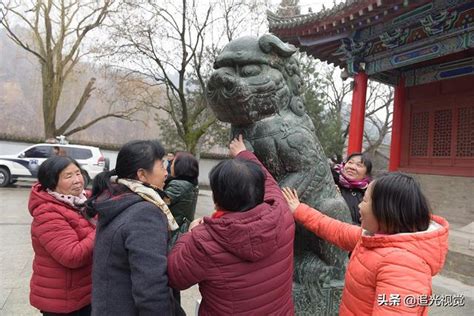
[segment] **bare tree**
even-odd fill
[[[209,115],[206,101],[204,97],[205,81],[201,70],[203,65],[202,59],[205,52],[204,40],[206,29],[211,22],[210,16],[211,6],[199,13],[195,3],[188,4],[188,1],[182,0],[181,3],[169,2],[157,5],[151,1],[135,2],[133,6],[139,6],[137,14],[141,16],[144,12],[151,12],[151,17],[138,26],[134,25],[120,26],[117,34],[124,43],[118,48],[120,53],[133,58],[134,54],[140,56],[135,61],[135,71],[147,76],[157,84],[164,86],[166,102],[158,102],[151,105],[155,108],[163,111],[169,115],[158,119],[159,123],[165,127],[164,134],[171,133],[170,118],[173,123],[178,137],[182,142],[186,150],[195,153],[198,140],[216,120],[213,115]],[[201,95],[201,98],[190,98],[191,94]],[[192,82],[187,80],[191,75],[193,78]]]
[[[316,132],[327,155],[341,162],[348,134],[350,122],[350,99],[352,87],[351,81],[343,81],[334,67],[320,62],[308,60],[308,58],[303,58],[301,64],[302,73],[304,77],[304,90],[308,113],[313,120],[316,128]],[[393,95],[393,89],[383,84],[369,80],[368,85],[365,118],[364,139],[366,146],[365,150],[373,154],[384,141],[391,128]]]
[[[258,35],[263,30],[267,31],[265,10],[270,6],[269,1],[247,0],[223,0],[216,2],[216,8],[213,15],[216,19],[214,25],[214,29],[220,29],[220,36],[213,38],[213,43],[217,42],[217,46],[222,47],[222,39],[228,43],[247,30],[252,29],[254,35]],[[219,27],[215,27],[216,21]]]
[[[149,105],[167,114],[157,118],[163,132],[162,138],[174,147],[180,147],[193,153],[198,152],[200,140],[216,122],[216,118],[208,108],[206,96],[206,80],[212,69],[212,64],[219,49],[246,25],[235,17],[242,17],[245,0],[228,0],[221,2],[180,0],[179,2],[168,0],[158,2],[149,0],[126,1],[124,7],[111,25],[111,44],[104,48],[104,54],[109,54],[112,63],[119,64],[126,60],[126,68],[133,73],[139,73],[165,90],[165,100],[157,100]]]
[[[368,95],[366,105],[366,123],[364,130],[364,139],[367,144],[365,151],[370,153],[373,156],[382,143],[391,130],[393,109],[394,91],[392,87],[373,81],[369,81],[368,90]]]
[[[125,2],[120,14],[114,19],[111,26],[112,42],[105,50],[105,54],[110,54],[112,62],[121,63],[124,58],[129,63],[126,67],[132,74],[139,74],[147,78],[149,82],[164,87],[165,100],[157,100],[148,105],[168,114],[164,117],[158,117],[158,120],[164,120],[165,128],[171,128],[169,118],[176,128],[176,134],[185,145],[185,149],[194,152],[199,138],[216,119],[212,116],[207,116],[207,120],[202,117],[207,108],[205,102],[192,100],[188,97],[189,89],[204,90],[204,80],[197,69],[197,86],[186,87],[186,79],[191,68],[192,63],[203,55],[204,49],[203,39],[205,30],[210,22],[210,8],[199,13],[194,3],[190,5],[184,0],[179,3],[170,1],[165,1],[159,5],[154,1],[141,0]]]
[[[89,127],[101,120],[105,118],[116,118],[133,122],[139,122],[145,124],[147,123],[140,117],[150,115],[138,112],[147,112],[149,100],[161,97],[161,92],[158,88],[151,86],[142,76],[135,76],[105,65],[103,67],[97,66],[93,69],[94,73],[99,79],[95,85],[95,100],[91,100],[93,104],[98,105],[98,109],[91,110],[92,113],[84,113],[83,117],[87,117],[91,120],[83,125],[77,127],[70,130],[70,134],[74,133]],[[93,71],[86,69],[89,73]],[[80,69],[83,65],[78,65]]]
[[[326,150],[326,154],[341,162],[346,139],[348,135],[349,123],[350,107],[348,99],[351,93],[351,83],[340,79],[339,74],[334,67],[326,64],[320,64],[319,68],[320,76],[318,90],[324,103],[325,109],[323,120],[323,131],[319,137]]]
[[[83,89],[78,101],[69,100],[75,103],[73,110],[62,123],[57,121],[57,116],[61,103],[61,97],[65,82],[74,71],[80,60],[86,53],[81,50],[86,38],[96,29],[102,25],[110,12],[114,0],[36,0],[26,4],[22,1],[12,1],[1,4],[0,23],[6,30],[13,42],[36,58],[40,64],[42,83],[42,107],[45,137],[49,138],[59,135],[70,135],[86,128],[108,117],[129,118],[134,111],[119,111],[107,113],[79,126],[72,128],[95,88],[95,78],[91,77]],[[25,27],[27,35],[22,34]],[[17,23],[21,27],[16,27]]]
[[[244,34],[257,36],[268,31],[266,16],[264,13],[270,6],[270,1],[254,0],[223,0],[214,2],[211,14],[212,24],[209,28],[210,35],[206,39],[206,46],[205,53],[200,60],[196,60],[194,64],[196,69],[199,68],[206,78],[213,70],[213,62],[225,44]],[[216,145],[223,147],[227,147],[230,133],[230,124],[217,121],[209,127],[207,131],[198,142],[198,151],[203,150],[208,150]],[[252,30],[252,34],[247,34],[248,30]]]

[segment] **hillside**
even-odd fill
[[[17,46],[7,37],[4,30],[0,30],[0,110],[2,114],[0,118],[1,134],[25,138],[43,136],[43,123],[41,105],[42,91],[39,65],[33,56]],[[60,101],[58,116],[59,124],[65,119],[79,99],[83,88],[91,77],[97,78],[96,85],[97,89],[93,93],[74,127],[85,123],[98,116],[107,113],[109,107],[122,108],[130,105],[130,100],[122,100],[116,90],[120,88],[115,76],[106,75],[106,73],[93,65],[83,63],[78,65],[78,71],[72,74],[70,80],[66,83]],[[69,137],[72,142],[88,142],[120,145],[129,140],[144,138],[159,138],[160,132],[154,118],[157,112],[146,112],[136,116],[137,121],[132,122],[114,118],[107,119]]]

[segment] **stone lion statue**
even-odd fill
[[[302,81],[298,62],[293,55],[296,51],[295,47],[287,44],[270,34],[259,37],[243,37],[229,42],[214,62],[214,70],[208,82],[208,98],[210,106],[219,120],[231,123],[232,138],[242,133],[248,148],[252,150],[278,182],[280,186],[296,188],[301,200],[334,218],[350,222],[349,212],[333,181],[327,159],[315,134],[314,124],[306,113],[301,93]],[[332,315],[338,313],[338,306],[342,290],[347,253],[324,241],[297,224],[295,240],[294,281],[294,297],[296,313],[300,315]]]

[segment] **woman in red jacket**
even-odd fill
[[[81,316],[90,315],[91,307],[91,281],[92,253],[94,244],[95,232],[94,220],[89,218],[85,214],[84,203],[87,198],[84,189],[84,179],[79,164],[72,158],[60,156],[55,156],[46,160],[40,167],[38,173],[38,182],[32,188],[29,201],[29,210],[33,218],[31,226],[31,234],[34,253],[33,272],[30,284],[30,303],[45,315],[74,315]]]
[[[389,173],[371,182],[360,205],[361,227],[335,220],[300,202],[295,190],[284,188],[283,192],[297,221],[322,238],[348,251],[352,252],[346,273],[344,290],[340,307],[340,315],[427,315],[432,286],[432,277],[440,271],[443,266],[448,248],[448,223],[444,218],[430,214],[428,203],[418,184],[412,177],[399,173]]]
[[[216,210],[211,217],[195,220],[190,226],[191,232],[185,234],[177,242],[168,257],[168,274],[170,286],[182,290],[198,283],[202,298],[198,315],[294,315],[292,295],[294,220],[286,202],[275,180],[252,153],[246,150],[241,136],[230,143],[231,155],[237,158],[219,163],[210,173],[210,183]]]

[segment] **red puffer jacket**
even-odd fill
[[[305,204],[301,203],[294,212],[295,219],[309,230],[326,240],[352,253],[346,273],[345,282],[340,309],[340,315],[428,315],[428,299],[432,292],[432,277],[440,271],[444,263],[448,248],[448,234],[449,224],[443,217],[433,216],[428,230],[414,233],[404,233],[389,235],[369,235],[359,227],[333,219],[319,212]]]
[[[43,311],[57,313],[68,313],[78,310],[91,303],[91,284],[92,254],[95,236],[95,227],[81,215],[67,205],[59,201],[42,189],[41,185],[37,183],[32,188],[29,201],[29,210],[33,218],[31,229],[32,242],[34,253],[33,272],[30,284],[30,301],[31,305]]]
[[[177,289],[185,289],[197,283],[203,298],[199,310],[199,315],[294,315],[292,296],[293,254],[293,245],[295,226],[291,213],[276,182],[266,169],[262,166],[266,176],[264,202],[249,211],[238,213],[229,212],[219,218],[205,217],[203,223],[179,239],[168,258],[168,275],[170,285]],[[237,156],[260,163],[250,151],[244,151]]]

